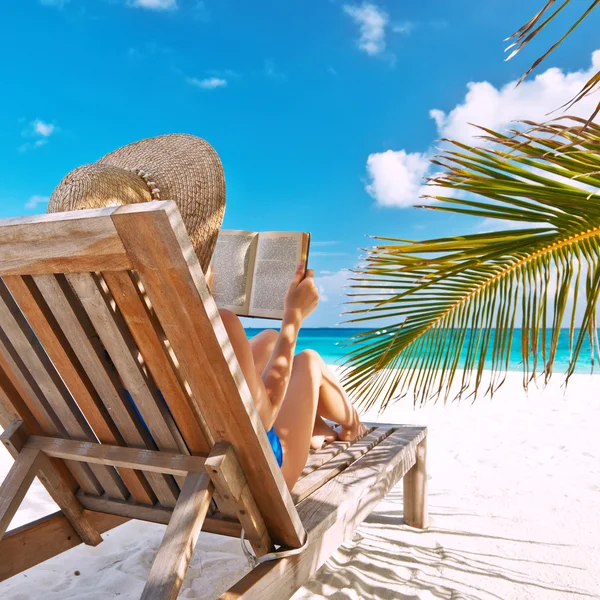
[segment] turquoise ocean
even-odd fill
[[[318,352],[328,364],[343,365],[344,357],[348,350],[347,342],[351,337],[368,330],[364,329],[338,328],[304,328],[300,332],[296,350],[312,349]],[[565,329],[560,331],[558,348],[553,370],[556,376],[566,372],[569,362],[569,331]],[[522,367],[520,350],[521,346],[521,331],[515,329],[509,363],[509,370],[520,371]],[[575,372],[582,373],[600,372],[596,364],[593,372],[589,341],[585,341]],[[246,328],[247,335],[251,338],[263,329],[253,328]],[[491,366],[491,361],[487,360],[486,368]],[[386,335],[385,329],[380,335]]]

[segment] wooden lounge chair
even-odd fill
[[[121,207],[0,220],[0,424],[6,429],[0,439],[16,460],[0,489],[0,581],[83,542],[94,546],[102,541],[101,534],[133,518],[169,525],[144,589],[143,598],[176,599],[200,530],[231,536],[245,535],[258,557],[282,548],[303,548],[297,555],[262,563],[224,594],[223,598],[287,598],[309,578],[403,476],[405,522],[419,528],[426,527],[425,427],[374,425],[363,438],[353,443],[337,442],[311,455],[304,473],[291,494],[286,487],[174,202],[152,202]],[[62,511],[6,533],[7,527],[36,475]]]

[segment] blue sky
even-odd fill
[[[501,128],[516,118],[542,118],[569,97],[591,67],[593,53],[600,45],[594,33],[600,25],[600,14],[593,14],[574,39],[556,52],[535,78],[515,92],[513,83],[557,31],[552,29],[540,43],[506,64],[502,40],[530,17],[542,1],[490,0],[353,1],[301,0],[250,2],[221,0],[3,0],[0,8],[3,93],[0,97],[0,218],[45,212],[44,201],[67,172],[131,141],[160,134],[186,132],[206,138],[222,157],[227,181],[227,206],[224,228],[260,230],[306,230],[312,233],[311,265],[316,271],[323,300],[308,325],[333,327],[339,320],[341,296],[339,290],[371,234],[415,239],[479,230],[482,222],[414,210],[435,141],[441,134],[469,140],[468,120]]]

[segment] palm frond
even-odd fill
[[[539,373],[547,379],[552,375],[561,325],[568,323],[571,352],[567,378],[572,374],[587,338],[594,358],[600,353],[596,336],[596,309],[600,286],[600,128],[594,123],[582,132],[582,119],[563,118],[541,126],[525,123],[528,129],[503,134],[481,128],[482,135],[490,144],[479,147],[453,141],[434,161],[443,171],[430,181],[434,203],[422,208],[481,217],[503,226],[508,219],[522,228],[419,241],[379,238],[376,246],[368,249],[363,263],[353,273],[347,305],[347,322],[360,326],[385,323],[351,339],[343,376],[345,384],[361,398],[365,409],[380,401],[381,407],[413,390],[415,402],[448,397],[452,388],[460,396],[479,393],[484,369],[491,369],[492,376],[485,391],[492,394],[503,381],[515,337],[515,328],[520,328],[524,386]],[[576,329],[576,310],[584,310],[580,329]],[[569,152],[558,150],[568,144]]]
[[[547,0],[546,4],[525,24],[505,40],[511,42],[506,51],[513,50],[506,60],[510,60],[528,44],[556,18],[570,4],[572,0],[564,0],[556,7],[557,0]],[[521,83],[533,71],[577,28],[600,3],[600,0],[591,0],[590,4],[560,38],[554,43],[539,57],[533,63],[520,79],[517,85]],[[582,99],[597,90],[600,86],[600,71],[591,77],[577,94],[563,106],[558,108],[570,108]],[[600,102],[585,122],[584,127],[594,120],[600,111]]]

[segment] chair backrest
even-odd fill
[[[233,446],[252,494],[274,541],[295,547],[303,542],[304,530],[272,452],[245,381],[175,204],[171,202],[151,202],[119,207],[0,220],[0,392],[8,410],[19,415],[32,434],[205,456],[216,443],[226,441]],[[171,475],[65,460],[61,471],[89,497],[107,497],[173,508],[179,493],[178,480]]]

